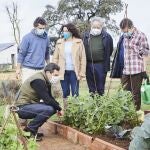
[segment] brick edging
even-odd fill
[[[76,144],[78,143],[79,144],[84,145],[90,150],[126,150],[124,149],[119,147],[108,142],[102,140],[98,138],[92,139],[94,138],[90,136],[78,131],[78,130],[72,128],[55,122],[49,121],[47,121],[48,126],[51,131],[53,131],[54,134],[58,134],[62,136],[72,142]]]

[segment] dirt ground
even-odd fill
[[[52,133],[47,133],[46,130],[42,129],[40,130],[44,133],[45,137],[44,136],[43,141],[39,142],[38,141],[39,147],[39,149],[37,150],[86,150],[88,149],[83,146],[76,144],[74,144],[60,136],[56,134]]]
[[[49,135],[48,135],[44,138],[42,142],[39,142],[40,148],[39,146],[39,150],[59,150],[57,149],[62,150],[86,150],[86,148],[84,146],[76,145],[68,141],[62,137],[61,137],[58,135],[51,134]]]
[[[17,80],[16,77],[15,71],[13,72],[3,72],[5,73],[0,72],[0,80]]]
[[[118,146],[123,148],[127,150],[129,146],[130,142],[130,140],[128,139],[124,139],[120,140],[122,139],[117,139],[109,137],[105,135],[101,136],[103,135],[97,137],[105,141]]]

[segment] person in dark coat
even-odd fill
[[[119,39],[117,46],[117,47],[114,57],[112,64],[112,68],[110,76],[112,78],[121,78],[123,73],[124,63],[124,54],[123,39],[124,39],[123,34]]]
[[[99,95],[103,95],[104,93],[105,82],[107,74],[107,73],[110,69],[110,57],[113,51],[113,41],[111,35],[109,34],[103,29],[104,21],[102,18],[98,17],[94,17],[91,21],[91,29],[89,32],[85,32],[83,38],[85,49],[87,61],[86,73],[86,77],[89,90],[90,93],[98,93]]]
[[[51,63],[45,67],[43,72],[39,72],[28,78],[22,85],[20,89],[20,93],[17,101],[16,102],[16,106],[20,109],[17,111],[19,118],[24,119],[31,119],[31,120],[26,126],[24,129],[25,132],[30,132],[30,137],[36,138],[37,142],[42,140],[43,133],[39,133],[38,130],[50,117],[56,113],[58,114],[56,115],[62,115],[63,113],[62,109],[59,104],[52,95],[52,93],[51,86],[59,81],[59,72],[60,68],[57,64]]]

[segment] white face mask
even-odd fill
[[[52,76],[50,80],[48,81],[52,84],[56,84],[60,79],[60,76]]]
[[[102,29],[91,28],[91,29],[90,33],[94,36],[102,34],[101,33]]]
[[[45,29],[36,29],[37,36],[38,35],[43,35],[45,31]]]

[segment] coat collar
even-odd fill
[[[61,53],[65,59],[65,40],[62,38],[57,41],[57,45],[59,45],[61,52]],[[73,38],[72,43],[73,41],[72,48],[72,54],[73,56],[76,55],[75,48],[76,50],[76,46],[77,48],[79,43],[80,44],[82,41],[82,40],[77,38]]]
[[[75,43],[81,43],[81,39],[75,38],[73,38],[72,42]],[[64,44],[65,42],[66,41],[62,38],[58,40],[57,43],[58,44]]]
[[[50,83],[46,75],[45,71],[42,71],[41,73],[43,76],[47,84],[50,85]]]

